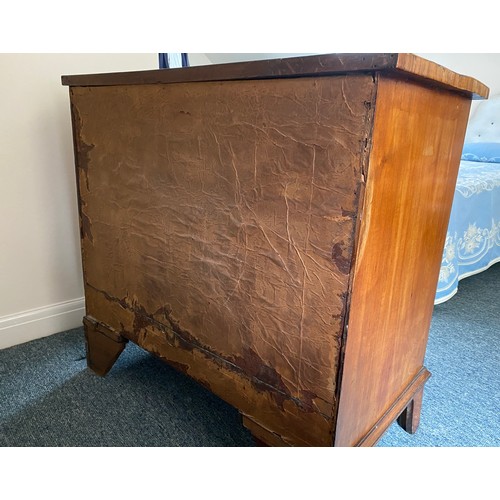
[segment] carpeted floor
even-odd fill
[[[416,434],[410,436],[394,423],[380,441],[378,446],[433,446],[437,447],[464,446],[473,447],[500,446],[500,263],[485,272],[460,281],[458,294],[443,304],[435,306],[426,354],[425,365],[433,375],[425,385],[420,426]]]
[[[80,328],[0,351],[0,447],[129,446],[233,446],[245,447],[254,445],[251,435],[242,425],[238,412],[196,383],[130,343],[106,378],[98,377],[86,368],[83,332]],[[500,445],[500,263],[482,274],[462,281],[458,295],[446,303],[435,307],[425,365],[433,374],[425,389],[420,428],[412,437],[393,424],[377,446],[491,447]]]

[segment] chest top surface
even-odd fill
[[[476,99],[487,98],[489,93],[488,87],[473,78],[461,75],[433,62],[412,54],[382,53],[350,53],[346,54],[327,54],[212,65],[182,68],[110,73],[62,76],[62,84],[69,86],[95,86],[134,85],[194,82],[287,78],[293,78],[313,76],[328,76],[364,72],[378,72],[393,73],[404,77],[426,81],[434,86],[442,87],[464,93]]]

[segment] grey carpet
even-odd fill
[[[5,447],[86,446],[172,446],[253,446],[252,436],[242,426],[238,412],[192,380],[130,343],[107,377],[101,379],[86,368],[83,332],[80,328],[0,351],[0,445]],[[379,443],[383,447],[460,446],[500,446],[500,372],[500,263],[487,271],[461,282],[458,296],[435,308],[425,364],[433,374],[425,389],[420,429],[412,436],[407,434],[394,423]]]
[[[456,446],[483,447],[500,445],[500,264],[496,264],[487,271],[460,281],[458,294],[443,304],[435,306],[426,354],[425,365],[433,375],[425,385],[420,427],[415,435],[409,435],[398,426],[393,424],[379,443],[379,446],[446,447]]]

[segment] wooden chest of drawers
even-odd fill
[[[79,198],[86,306],[85,324],[88,365],[102,376],[110,369],[129,339],[195,379],[241,411],[243,422],[259,440],[272,445],[352,446],[374,444],[395,418],[411,433],[417,428],[423,386],[429,375],[423,364],[441,258],[471,98],[489,93],[484,85],[410,54],[329,55],[181,69],[62,77],[70,89]]]

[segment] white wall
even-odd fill
[[[79,240],[74,165],[68,88],[61,85],[61,75],[68,74],[150,69],[158,68],[157,54],[0,54],[0,330],[0,348],[5,347],[81,325],[84,306]]]
[[[212,61],[208,58],[206,54],[202,53],[189,53],[188,56],[190,66],[195,66],[212,64]]]

